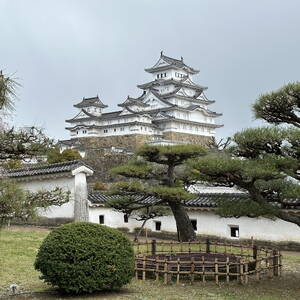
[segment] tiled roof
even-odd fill
[[[195,83],[191,84],[184,82],[188,79],[186,78],[183,80],[176,80],[172,78],[168,79],[156,79],[150,82],[143,84],[138,85],[136,86],[142,89],[150,88],[157,85],[163,86],[164,85],[173,84],[178,87],[185,87],[194,89],[202,91],[207,89],[207,87],[201,86]]]
[[[83,98],[83,100],[79,103],[74,105],[74,107],[81,108],[93,106],[104,108],[108,107],[107,105],[103,104],[101,100],[100,100],[98,96],[90,98]]]
[[[203,193],[201,194],[195,194],[195,197],[186,201],[184,205],[187,207],[210,207],[212,208],[217,207],[217,202],[220,200],[229,198],[233,200],[238,200],[247,198],[247,194],[237,193],[224,194],[222,193]],[[108,200],[122,197],[118,195],[114,196],[108,195],[100,191],[91,191],[88,195],[89,201],[93,204],[105,204]],[[153,196],[149,196],[142,201],[142,203],[147,203],[151,204],[156,202],[159,200]],[[142,199],[142,196],[136,196],[136,200]]]
[[[70,140],[58,140],[57,145],[61,145],[72,146],[70,147],[75,146],[81,146],[81,142],[78,140],[72,139],[68,139]]]
[[[186,69],[189,73],[194,74],[200,73],[199,72],[199,70],[197,70],[185,64],[182,57],[180,60],[169,57],[165,55],[161,52],[161,54],[160,58],[164,60],[169,66],[172,66],[181,69]],[[148,72],[153,72],[161,70],[166,69],[169,67],[167,66],[159,66],[155,67],[147,68],[144,70]]]
[[[146,107],[150,106],[142,101],[142,100],[144,97],[145,93],[144,92],[142,96],[137,98],[133,98],[129,96],[127,98],[123,103],[119,104],[118,105],[118,106],[123,107],[134,105],[145,107]]]
[[[231,192],[226,193],[214,192],[209,192],[207,193],[201,193],[197,194],[191,199],[185,201],[184,206],[188,207],[201,208],[215,208],[218,206],[218,202],[222,200],[229,200],[234,201],[250,199],[247,193],[243,193],[239,192],[235,193]],[[118,195],[108,195],[103,192],[99,191],[90,191],[88,195],[88,199],[92,205],[104,205],[108,200],[122,197]],[[278,203],[275,205],[285,209],[300,209],[300,199],[286,199],[282,205]],[[153,196],[149,196],[141,201],[144,204],[155,204],[159,199]],[[134,196],[136,197],[135,201],[143,198],[142,196]]]
[[[79,167],[84,166],[88,167],[89,169],[93,169],[81,161],[74,160],[76,161],[71,161],[59,163],[52,164],[38,165],[32,167],[17,169],[12,169],[7,171],[6,175],[11,178],[17,178],[31,176],[35,176],[52,174],[70,172]]]

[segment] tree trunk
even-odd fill
[[[137,232],[135,236],[134,241],[137,242],[140,235],[147,221],[147,220],[148,219],[144,220],[138,232]]]
[[[300,226],[300,216],[292,213],[287,212],[280,210],[279,211],[277,214],[277,217],[285,221],[293,223],[299,226]]]
[[[179,240],[185,242],[192,241],[196,239],[196,235],[191,222],[189,218],[187,213],[181,203],[170,202],[168,203],[172,211],[177,225],[177,229],[179,234]]]

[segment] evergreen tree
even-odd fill
[[[58,163],[68,161],[77,160],[81,160],[82,158],[80,154],[77,150],[73,149],[65,149],[64,151],[60,152],[61,151],[57,148],[52,148],[47,154],[47,162],[50,163]]]
[[[300,226],[300,216],[290,209],[298,205],[300,197],[300,129],[299,109],[300,105],[300,83],[294,83],[286,86],[275,92],[263,95],[256,102],[253,107],[256,116],[276,125],[285,125],[278,127],[273,126],[259,128],[247,129],[235,134],[232,140],[234,145],[230,147],[219,157],[210,157],[206,159],[197,159],[189,163],[193,179],[207,181],[217,185],[236,186],[249,193],[249,200],[238,203],[220,203],[219,213],[224,216],[239,216],[243,215],[254,216],[274,216],[296,224]]]
[[[45,208],[52,205],[61,205],[69,201],[69,192],[64,192],[61,188],[56,188],[52,191],[39,191],[36,193],[24,192],[14,181],[6,179],[6,168],[11,166],[11,161],[16,161],[21,162],[26,159],[34,157],[38,155],[44,155],[53,145],[53,141],[44,135],[43,132],[33,127],[29,130],[17,130],[1,121],[0,132],[0,168],[1,172],[0,177],[0,226],[11,219],[16,218],[26,219],[35,215],[37,207],[41,207]],[[0,120],[2,121],[3,116],[14,109],[14,104],[16,97],[16,90],[19,84],[9,77],[4,75],[0,71]]]
[[[122,175],[132,180],[120,182],[113,185],[111,193],[123,196],[117,198],[112,202],[109,205],[118,209],[124,209],[128,208],[129,212],[153,206],[153,203],[148,203],[144,200],[150,196],[154,196],[159,200],[154,204],[157,206],[168,205],[172,211],[176,222],[179,237],[181,241],[189,241],[195,239],[195,233],[193,227],[186,211],[183,205],[185,200],[189,199],[191,195],[181,179],[181,169],[189,159],[205,155],[207,152],[204,147],[195,145],[178,145],[174,146],[144,146],[136,152],[136,159],[124,165],[112,169],[112,173]]]

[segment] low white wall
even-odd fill
[[[197,220],[197,234],[210,235],[226,238],[231,238],[230,233],[230,226],[239,226],[239,237],[243,239],[251,239],[251,237],[257,240],[275,241],[278,242],[283,241],[296,242],[300,242],[300,229],[297,225],[277,219],[278,220],[274,220],[263,218],[250,218],[246,217],[234,218],[221,218],[212,212],[190,211],[188,213],[191,219]],[[141,226],[141,223],[133,219],[129,218],[128,223],[124,223],[124,215],[109,208],[101,207],[90,207],[89,212],[89,218],[90,222],[99,223],[99,215],[104,215],[104,224],[113,228],[124,227],[128,228],[132,232],[136,228]],[[161,231],[176,232],[176,225],[173,215],[170,215],[150,220],[146,223],[145,227],[155,232],[155,221],[161,221]]]
[[[52,190],[57,187],[61,188],[65,191],[70,191],[71,193],[70,197],[71,197],[69,202],[64,204],[61,206],[51,206],[46,209],[39,209],[39,215],[44,217],[51,218],[74,218],[74,199],[75,181],[74,176],[70,177],[64,177],[47,179],[43,179],[41,175],[41,180],[33,180],[26,182],[20,182],[19,184],[23,189],[28,190],[34,192],[41,190]]]

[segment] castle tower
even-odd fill
[[[207,88],[194,82],[193,78],[199,71],[187,65],[183,59],[175,59],[161,53],[159,60],[151,67],[144,70],[152,75],[152,81],[137,86],[144,91],[136,98],[128,96],[119,106],[122,110],[106,113],[102,111],[106,107],[98,97],[90,98],[85,98],[79,103],[74,106],[80,110],[74,118],[66,121],[73,126],[65,128],[70,131],[71,138],[94,137],[93,143],[98,145],[135,148],[136,140],[140,144],[144,143],[157,144],[177,144],[181,143],[208,144],[215,134],[215,130],[223,125],[216,124],[215,119],[223,114],[211,111],[208,106],[216,102],[207,98],[204,92]]]

